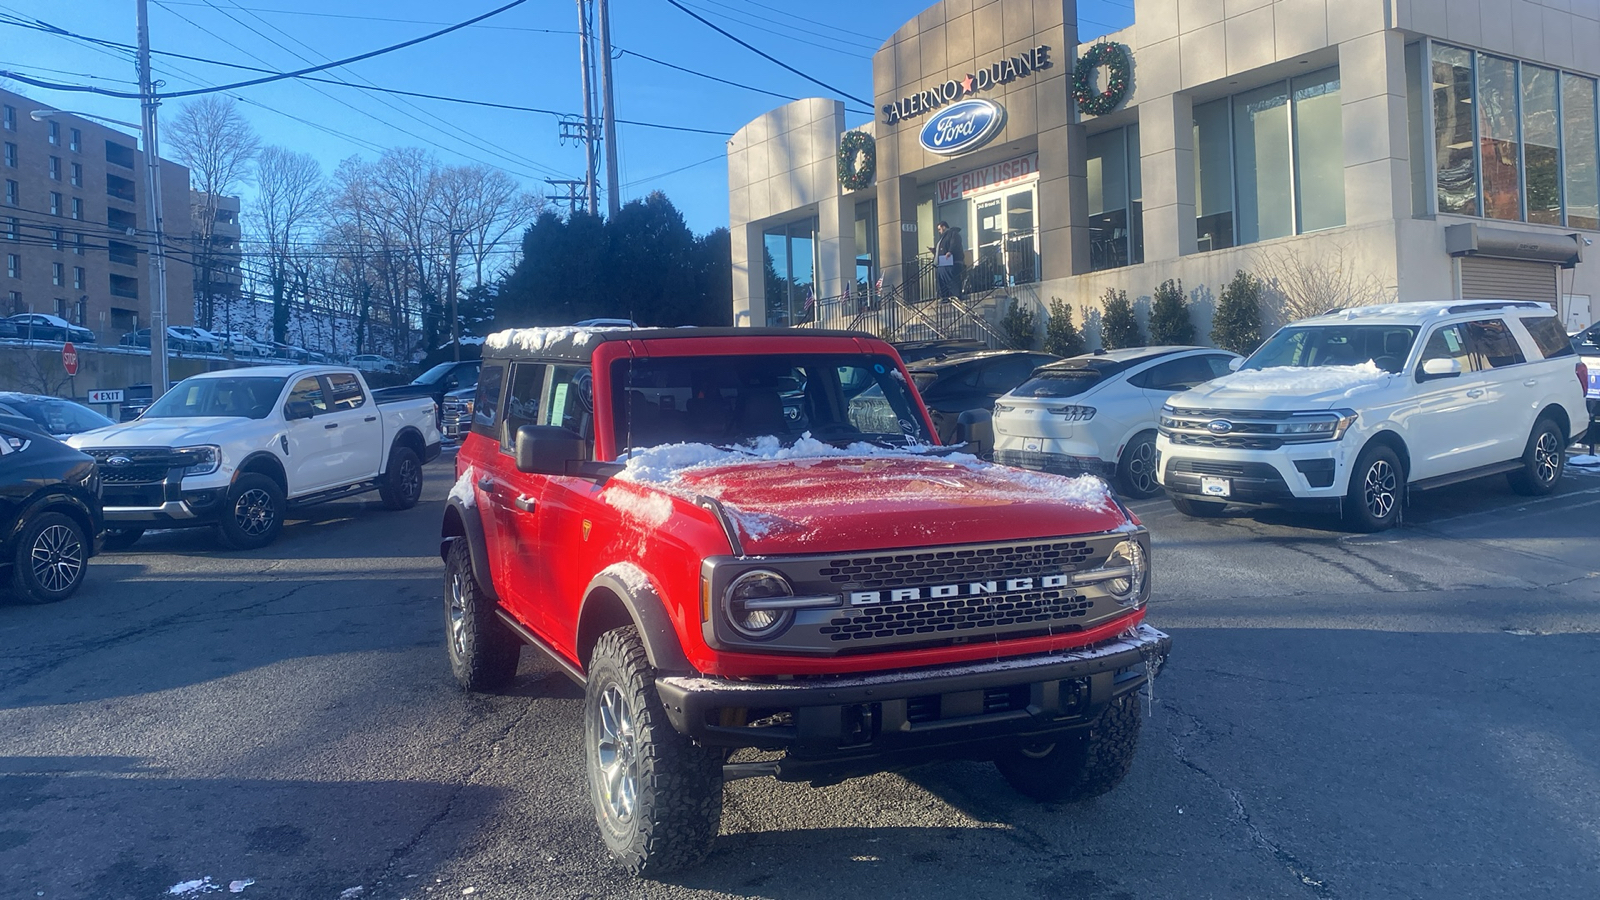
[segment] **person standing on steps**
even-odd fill
[[[964,249],[959,228],[953,228],[944,220],[937,223],[936,229],[938,236],[934,249],[938,294],[940,298],[955,297],[960,295],[961,272],[964,267]]]

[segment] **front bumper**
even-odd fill
[[[1351,439],[1291,445],[1275,450],[1258,450],[1177,445],[1164,434],[1157,436],[1158,480],[1168,495],[1207,501],[1251,505],[1270,505],[1309,509],[1335,508],[1345,495],[1348,476],[1347,448],[1361,444]],[[1205,492],[1205,480],[1213,478],[1225,479],[1230,489],[1226,497]]]
[[[1116,476],[1117,462],[1103,460],[1093,456],[1075,456],[1058,453],[996,448],[993,459],[997,464],[1067,476],[1094,475],[1109,480]]]
[[[863,774],[937,758],[990,756],[1006,748],[1088,728],[1111,701],[1140,688],[1168,656],[1172,638],[1143,623],[1119,637],[1088,648],[1027,657],[855,677],[782,681],[663,676],[655,683],[674,728],[704,745],[787,751],[775,774],[782,780],[812,780]]]
[[[226,479],[216,486],[199,487],[191,484],[186,490],[182,469],[173,469],[162,482],[104,485],[101,492],[106,523],[152,527],[179,527],[208,524],[215,521],[224,505],[228,487]],[[194,482],[214,480],[216,476],[209,476],[205,479],[189,479]]]

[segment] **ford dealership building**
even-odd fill
[[[1596,77],[1600,72],[1600,0],[1136,0],[1133,26],[1080,46],[1074,0],[942,0],[902,26],[874,55],[873,122],[848,129],[844,101],[805,98],[774,110],[743,127],[728,144],[735,320],[744,325],[865,325],[860,315],[884,298],[929,300],[937,221],[960,227],[964,248],[961,293],[973,299],[1002,295],[1039,308],[1058,297],[1091,314],[1108,287],[1126,290],[1137,306],[1165,279],[1181,279],[1203,335],[1216,297],[1238,269],[1262,275],[1288,264],[1369,285],[1404,299],[1496,297],[1550,301],[1577,327],[1599,314],[1600,279],[1591,242],[1600,232],[1600,139]]]

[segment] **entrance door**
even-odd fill
[[[968,286],[972,291],[980,292],[1011,285],[1037,282],[1040,276],[1037,237],[1037,192],[1034,184],[974,198],[970,233],[975,236],[973,272]]]

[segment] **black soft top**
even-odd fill
[[[486,338],[483,350],[483,359],[498,359],[531,357],[589,362],[596,346],[607,341],[647,340],[664,340],[694,338],[773,338],[818,337],[878,340],[876,336],[864,332],[840,330],[802,329],[783,327],[581,328],[570,326],[553,326],[540,328],[512,329],[509,340],[501,347]]]

